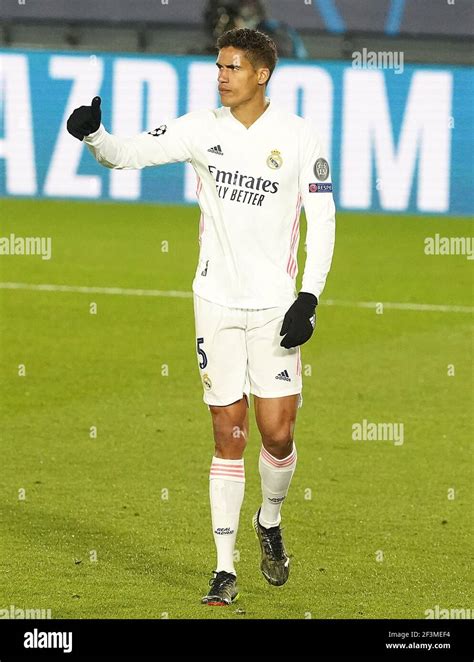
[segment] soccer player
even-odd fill
[[[262,441],[259,464],[263,502],[252,520],[261,548],[261,570],[268,583],[279,587],[289,579],[289,561],[280,529],[282,501],[286,498],[297,461],[294,433],[297,410],[302,404],[301,345],[308,341],[314,331],[316,307],[330,268],[334,244],[335,217],[330,170],[325,152],[309,121],[276,106],[264,93],[278,59],[274,42],[266,34],[250,29],[233,29],[218,38],[217,77],[222,107],[192,112],[164,122],[156,129],[127,139],[110,135],[101,123],[100,97],[74,111],[67,122],[68,132],[85,143],[99,163],[110,168],[127,169],[189,161],[197,174],[197,195],[201,212],[199,227],[200,256],[193,283],[197,359],[203,386],[203,398],[211,413],[215,447],[210,469],[210,500],[212,525],[218,560],[203,603],[210,605],[229,605],[239,596],[233,557],[245,484],[243,453],[248,439],[248,413],[250,392],[254,395],[255,417]],[[297,256],[301,204],[305,209],[307,219],[306,258],[301,291],[296,294]]]

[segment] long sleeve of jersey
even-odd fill
[[[120,169],[139,169],[149,166],[156,166],[176,162],[190,161],[192,157],[191,152],[191,133],[192,115],[188,114],[172,120],[148,133],[144,132],[135,136],[124,138],[109,134],[102,124],[96,132],[84,138],[85,143],[90,151],[99,163],[109,168]]]
[[[299,181],[300,193],[304,207],[307,221],[306,250],[306,259],[302,282],[301,291],[313,293],[318,299],[324,288],[331,264],[335,240],[335,208],[332,192],[332,181],[330,169],[325,153],[318,139],[309,124],[301,135],[306,138],[301,146],[302,160]]]
[[[153,131],[125,138],[109,134],[102,125],[83,140],[97,161],[108,168],[136,169],[176,162],[189,162],[197,176],[196,194],[200,209],[198,233],[199,256],[192,287],[194,293],[209,301],[228,307],[255,309],[290,306],[296,298],[297,257],[300,235],[300,208],[304,204],[307,219],[306,256],[302,289],[320,298],[331,263],[334,243],[335,214],[330,173],[324,152],[310,122],[277,106],[267,98],[269,105],[249,128],[239,121],[227,106],[197,110],[165,122]]]

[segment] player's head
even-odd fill
[[[260,31],[246,28],[228,30],[217,39],[218,57],[216,63],[219,69],[218,77],[219,91],[223,106],[236,106],[252,98],[258,94],[264,95],[266,85],[270,79],[278,59],[276,47],[272,39]]]

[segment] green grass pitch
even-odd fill
[[[355,302],[400,302],[472,306],[472,263],[463,256],[425,256],[425,236],[470,236],[472,225],[467,219],[339,213],[335,256],[312,340],[303,347],[304,400],[294,432],[300,460],[283,511],[284,538],[292,559],[290,581],[281,589],[269,586],[259,572],[259,549],[250,521],[261,499],[257,463],[260,443],[252,409],[250,437],[246,453],[246,491],[237,543],[240,601],[226,609],[200,605],[215,559],[208,501],[208,472],[213,450],[210,414],[204,404],[196,360],[192,298],[180,298],[0,289],[1,472],[0,607],[51,609],[53,618],[423,618],[429,608],[471,608],[472,596],[468,584],[472,472],[469,445],[472,435],[471,316],[465,312],[360,308]],[[190,291],[198,253],[198,210],[192,207],[49,201],[1,200],[0,236],[51,236],[53,255],[49,262],[36,257],[0,256],[0,282]],[[404,423],[404,443],[352,440],[352,424],[363,421]],[[301,240],[299,285],[305,251]],[[97,438],[90,438],[90,426],[97,426]],[[161,252],[162,241],[169,242],[169,252]],[[90,314],[91,301],[97,304],[97,315]],[[25,364],[26,376],[19,376],[19,364]],[[331,298],[338,305],[322,305]]]

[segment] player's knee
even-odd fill
[[[214,456],[227,459],[238,459],[242,458],[244,453],[246,443],[236,443],[232,441],[226,440],[216,440],[215,443]]]
[[[235,411],[231,411],[225,407],[218,407],[210,406],[212,417],[216,455],[222,457],[227,457],[242,453],[247,443],[248,431],[245,420],[245,417],[237,416]]]
[[[231,459],[236,459],[242,457],[247,441],[247,430],[242,426],[236,425],[221,431],[218,435],[214,431],[215,449],[215,453],[216,457],[221,457]]]
[[[217,443],[232,445],[246,445],[248,433],[246,426],[244,424],[230,421],[225,422],[227,423],[214,425],[214,436]]]
[[[281,459],[290,455],[293,449],[293,438],[290,429],[286,430],[279,429],[281,430],[276,430],[272,433],[262,435],[262,441],[263,445],[268,452],[275,457]]]

